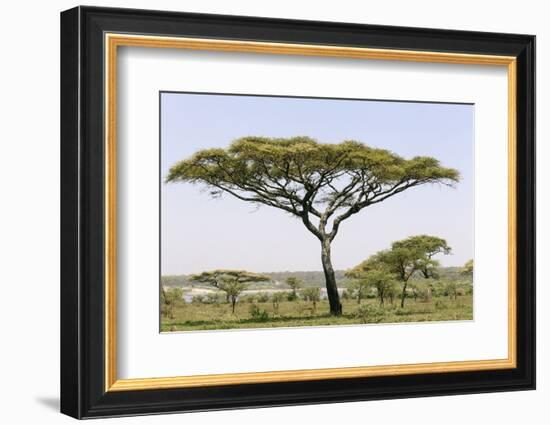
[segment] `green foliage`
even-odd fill
[[[217,304],[223,302],[225,299],[225,297],[221,297],[220,294],[210,293],[209,294],[205,294],[202,298],[202,302],[206,304]],[[193,299],[194,300],[195,296]]]
[[[234,281],[240,283],[248,283],[266,281],[271,280],[268,276],[261,274],[254,273],[242,270],[232,270],[218,269],[211,271],[207,271],[197,274],[189,276],[189,280],[197,282],[206,283],[217,288],[222,282]]]
[[[404,307],[407,290],[407,285],[412,276],[416,273],[418,273],[425,278],[438,278],[437,270],[439,266],[439,262],[432,257],[438,254],[448,254],[452,251],[444,239],[438,237],[425,235],[418,235],[402,240],[393,242],[390,249],[381,251],[368,258],[349,272],[352,274],[359,274],[371,271],[376,271],[394,276],[401,282],[402,286],[401,306]]]
[[[291,276],[287,278],[286,277],[285,282],[292,290],[293,295],[296,296],[297,294],[297,290],[303,286],[303,283],[297,277]]]
[[[334,190],[327,184],[337,179],[352,179],[357,181],[351,189],[362,187],[378,199],[394,191],[415,185],[439,182],[453,183],[459,180],[459,174],[457,170],[441,167],[436,159],[428,157],[417,157],[407,160],[387,150],[374,148],[355,141],[345,141],[339,144],[319,143],[310,137],[271,138],[250,136],[235,140],[227,149],[217,148],[196,152],[191,158],[180,161],[172,166],[166,178],[166,182],[181,182],[202,183],[211,187],[213,197],[223,191],[246,200],[296,212],[291,200],[303,197],[308,187],[319,187],[317,201],[329,202],[344,191]],[[350,199],[359,192],[350,189]],[[365,184],[368,180],[370,190]],[[374,187],[380,188],[375,192]]]
[[[468,289],[473,286],[456,281],[449,281],[445,283],[445,293],[443,293],[456,301],[460,295],[461,296],[466,295],[470,290]]]
[[[376,306],[372,304],[362,304],[358,306],[358,307],[355,313],[356,317],[361,320],[362,323],[377,323],[381,322],[384,316],[385,312],[383,308]]]
[[[365,279],[353,279],[348,285],[346,292],[349,297],[357,300],[357,304],[362,302],[360,301],[367,297],[368,293],[371,289],[371,285],[369,281]]]
[[[301,291],[301,295],[304,300],[312,302],[316,302],[320,301],[320,297],[321,291],[320,293],[320,288],[306,288]]]
[[[276,292],[272,294],[271,299],[273,306],[273,307],[275,314],[278,314],[279,306],[280,303],[287,297],[285,293],[281,292]]]
[[[306,301],[308,301],[312,303],[313,307],[313,311],[315,312],[317,307],[317,304],[320,300],[321,293],[320,288],[315,288],[311,287],[313,288],[308,288],[302,289],[301,294],[302,298]]]
[[[267,313],[268,319],[261,319],[266,314],[255,315],[261,322],[252,317],[250,313],[252,304],[239,301],[234,315],[225,303],[219,304],[178,304],[174,309],[174,317],[161,316],[161,328],[163,332],[170,331],[182,331],[218,329],[253,328],[273,328],[303,326],[345,325],[363,323],[356,313],[358,305],[355,300],[343,300],[344,308],[348,313],[338,317],[329,315],[328,300],[318,301],[315,313],[310,302],[302,300],[292,302],[284,301],[279,304],[279,314],[274,314],[272,303],[257,304],[257,307]],[[431,301],[424,303],[410,303],[404,308],[390,307],[389,303],[381,310],[384,314],[379,323],[415,322],[430,321],[472,320],[472,296],[465,295],[459,297],[456,301],[446,296],[433,296]],[[379,304],[378,300],[362,300],[362,305],[372,304],[376,308]],[[374,316],[368,323],[375,323],[379,319]]]
[[[292,292],[288,292],[287,294],[286,292],[286,297],[287,301],[292,302],[296,301],[298,300],[298,296],[297,293]]]
[[[473,276],[474,264],[473,259],[469,259],[464,265],[461,271],[461,274],[468,277],[472,278]]]
[[[252,319],[253,320],[257,322],[265,322],[269,320],[269,316],[268,312],[264,309],[260,309],[256,304],[252,304],[249,309],[249,313]]]
[[[340,223],[367,206],[380,202],[411,187],[433,183],[452,184],[459,181],[459,171],[442,167],[435,158],[418,156],[407,160],[387,150],[370,147],[357,141],[346,141],[336,144],[320,143],[310,137],[273,138],[249,136],[234,140],[227,149],[219,148],[200,150],[189,158],[178,162],[171,167],[165,182],[186,182],[206,185],[210,190],[211,196],[218,197],[226,193],[241,200],[280,209],[300,218],[308,230],[321,239],[335,239]],[[333,220],[332,230],[328,233],[325,226],[332,216]],[[310,215],[321,219],[318,227],[311,221]]]
[[[160,304],[161,316],[173,318],[174,312],[175,307],[184,303],[183,299],[183,290],[178,287],[168,289],[161,285]]]
[[[283,272],[274,272],[262,273],[266,276],[270,278],[270,282],[251,283],[249,287],[258,287],[258,289],[269,287],[271,282],[284,282],[289,277],[295,277],[301,281],[303,287],[308,287],[312,286],[321,287],[325,287],[325,276],[323,271],[295,271],[291,272],[285,271]],[[189,280],[194,275],[165,275],[160,278],[162,283],[165,287],[180,286],[178,287],[188,288],[206,285],[207,286],[212,286],[207,283],[205,284]],[[345,280],[345,271],[336,269],[335,274],[336,281],[340,284]]]
[[[347,276],[354,279],[348,286],[351,296],[357,299],[358,303],[364,298],[368,296],[368,292],[374,288],[380,300],[380,304],[384,304],[385,298],[389,296],[389,292],[393,290],[396,278],[389,267],[385,263],[373,261],[368,263],[363,263],[347,272]]]
[[[265,303],[269,301],[269,294],[266,292],[261,292],[263,293],[259,293],[256,297],[257,302],[260,303]]]
[[[202,304],[205,303],[205,299],[206,299],[205,295],[196,294],[198,295],[194,295],[192,299],[192,303],[198,304]]]
[[[249,283],[254,282],[269,281],[269,277],[264,275],[249,272],[242,270],[227,270],[220,269],[212,271],[206,271],[199,274],[190,276],[190,280],[203,283],[206,283],[224,292],[231,303],[233,314],[235,311],[235,305],[240,294],[247,288]]]
[[[412,294],[415,300],[419,300],[423,302],[427,302],[431,300],[433,292],[433,286],[430,284],[421,281],[419,282],[412,282],[409,286]]]

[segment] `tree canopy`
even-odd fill
[[[469,259],[464,265],[461,270],[461,274],[465,276],[472,277],[473,277],[474,264],[473,259]]]
[[[293,295],[295,296],[296,294],[297,289],[298,289],[303,285],[301,280],[296,277],[292,276],[291,276],[285,279],[286,286],[287,284],[292,290]]]
[[[226,295],[232,306],[232,312],[234,313],[238,296],[246,289],[249,283],[265,281],[269,281],[270,280],[269,276],[264,275],[241,270],[228,270],[218,269],[220,270],[207,271],[191,276],[189,280],[208,284],[226,293]]]
[[[219,269],[211,271],[206,271],[199,274],[190,275],[189,280],[208,284],[212,286],[217,287],[224,282],[229,281],[233,281],[244,284],[249,283],[265,281],[269,281],[271,277],[264,275],[250,272],[243,270],[234,270]]]
[[[401,304],[403,307],[406,294],[407,284],[410,278],[416,273],[421,273],[424,278],[436,278],[437,274],[436,270],[439,265],[439,261],[433,258],[437,254],[450,254],[451,250],[447,243],[444,239],[438,237],[426,235],[419,235],[407,238],[403,240],[393,242],[390,249],[381,251],[373,255],[361,263],[349,272],[351,275],[361,276],[368,272],[384,272],[396,276],[403,286]]]
[[[396,282],[396,276],[390,272],[387,267],[373,267],[366,270],[355,268],[347,272],[346,276],[354,279],[348,284],[348,289],[352,295],[356,297],[359,304],[366,295],[369,288],[375,288],[378,296],[380,300],[380,304],[384,304],[384,300]]]
[[[213,197],[221,196],[224,192],[242,200],[278,208],[301,218],[309,230],[320,239],[327,237],[333,240],[341,222],[365,207],[382,201],[411,187],[429,183],[441,183],[451,185],[459,180],[459,172],[454,169],[442,167],[437,159],[419,156],[410,159],[405,159],[390,151],[371,147],[356,141],[345,141],[337,144],[321,143],[309,137],[275,138],[257,137],[244,137],[234,141],[227,149],[215,148],[198,151],[189,158],[178,162],[170,168],[166,181],[200,183],[207,185]],[[332,229],[328,232],[325,227],[330,217],[334,217]],[[320,222],[317,226],[310,221],[314,218]]]

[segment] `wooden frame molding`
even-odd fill
[[[105,391],[109,392],[244,384],[366,377],[491,370],[515,368],[517,363],[516,342],[516,311],[517,307],[516,292],[517,223],[516,162],[516,91],[517,77],[515,56],[507,56],[385,49],[342,47],[322,45],[276,43],[190,38],[168,37],[106,33],[104,38],[105,48],[105,193],[105,378]],[[116,187],[117,59],[117,50],[120,46],[242,52],[269,54],[317,56],[351,58],[362,60],[387,60],[499,66],[507,67],[508,77],[508,236],[508,357],[504,359],[376,366],[224,374],[134,379],[117,379],[116,366],[117,359],[116,288],[116,214],[117,202]]]

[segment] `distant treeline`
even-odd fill
[[[284,283],[288,277],[296,277],[303,283],[303,287],[316,287],[325,288],[325,279],[323,271],[297,271],[295,272],[285,271],[283,272],[275,272],[261,273],[271,277],[271,282],[259,283],[250,286],[252,288],[271,287],[276,286],[287,287]],[[166,286],[189,287],[196,287],[202,285],[192,282],[188,279],[190,275],[167,275],[161,277],[162,284]],[[464,277],[460,272],[462,267],[440,267],[438,270],[439,279],[450,281],[463,281]],[[349,279],[345,277],[345,270],[337,270],[335,273],[336,280],[339,287],[345,288]],[[422,279],[419,275],[418,279]]]

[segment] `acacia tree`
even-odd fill
[[[276,292],[272,294],[271,299],[273,307],[274,313],[277,314],[279,313],[279,304],[283,301],[285,297],[284,293],[278,292]]]
[[[365,279],[353,279],[348,285],[348,290],[351,298],[356,298],[358,304],[360,304],[362,300],[366,297],[368,291],[371,287],[370,283]]]
[[[248,286],[248,284],[255,282],[268,281],[271,279],[267,276],[249,272],[242,270],[215,270],[213,271],[205,271],[200,274],[192,275],[189,279],[196,282],[206,283],[224,292],[231,304],[233,313],[235,312],[235,308],[238,297]]]
[[[375,288],[380,301],[380,305],[383,305],[386,297],[389,296],[389,293],[395,281],[395,276],[388,271],[387,268],[380,264],[376,265],[372,264],[367,268],[361,267],[352,269],[346,272],[346,276],[353,279],[349,286],[357,298],[358,303],[360,303],[362,298],[366,295],[366,291],[371,288]]]
[[[300,279],[291,276],[291,277],[286,278],[285,282],[292,290],[292,294],[295,299],[297,296],[297,291],[302,285],[302,283]]]
[[[408,283],[411,277],[417,272],[426,278],[432,278],[437,276],[436,271],[439,264],[438,260],[432,258],[437,254],[450,254],[451,250],[447,243],[444,239],[432,236],[424,235],[410,237],[406,239],[392,243],[391,249],[380,251],[354,268],[358,270],[368,271],[373,270],[386,270],[390,273],[396,276],[402,285],[401,298],[401,307],[404,307]]]
[[[202,184],[209,188],[211,196],[218,197],[225,193],[244,201],[280,209],[300,219],[308,230],[319,240],[321,247],[321,257],[331,314],[339,316],[342,312],[335,275],[331,259],[331,244],[338,233],[342,222],[369,206],[379,203],[412,187],[433,183],[451,185],[459,180],[459,171],[442,167],[437,159],[417,156],[411,159],[405,159],[387,150],[373,148],[356,141],[346,141],[336,144],[320,143],[308,137],[279,138],[246,137],[235,140],[227,149],[219,148],[200,150],[189,158],[178,162],[170,168],[166,182],[186,182]]]
[[[320,288],[316,287],[309,287],[302,290],[302,297],[307,301],[312,302],[313,308],[313,313],[317,312],[316,311],[317,304],[320,300],[321,294]]]
[[[174,319],[174,309],[177,303],[182,301],[183,296],[183,292],[182,288],[178,287],[174,287],[167,290],[161,283],[161,288],[162,290],[160,299],[161,303],[161,314],[167,316],[171,319]]]
[[[432,258],[438,254],[448,254],[452,251],[444,239],[438,237],[425,235],[418,235],[399,241],[392,243],[392,249],[405,249],[411,251],[417,250],[419,253],[417,261],[417,268],[424,278],[427,279],[431,278],[436,279],[438,278],[437,268],[440,264]]]
[[[460,272],[463,276],[468,276],[466,277],[472,278],[473,277],[474,263],[472,258],[465,263]]]

